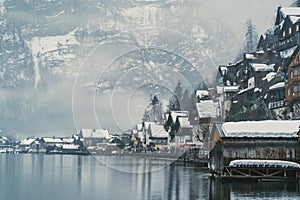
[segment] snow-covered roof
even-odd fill
[[[74,142],[74,138],[64,138],[62,139],[64,143],[70,143]]]
[[[198,113],[198,115],[200,119],[203,118],[213,118],[217,117],[218,103],[215,102],[211,100],[204,100],[197,103],[196,102],[196,106]]]
[[[227,74],[228,68],[225,66],[219,66],[219,70],[221,71],[221,75],[225,76],[223,75]]]
[[[188,111],[171,111],[171,118],[174,123],[176,122],[177,117],[188,117]]]
[[[270,71],[274,71],[274,68],[275,64],[269,64],[271,65],[260,63],[250,63],[250,65],[254,71],[258,72],[262,72],[266,71],[264,72]]]
[[[281,51],[280,52],[280,56],[283,58],[288,58],[293,54],[297,47],[297,45],[294,46],[287,49],[285,49]]]
[[[292,16],[300,16],[300,8],[298,7],[281,7],[280,10],[283,16],[283,17]]]
[[[180,125],[180,127],[186,127],[187,128],[192,127],[189,120],[188,121],[188,117],[178,117],[177,119]]]
[[[224,86],[223,89],[225,93],[228,92],[237,92],[239,90],[239,86],[238,85],[236,86]]]
[[[136,125],[137,130],[140,131],[143,129],[143,124],[140,123]]]
[[[293,24],[295,24],[300,18],[300,16],[289,16],[289,17]]]
[[[269,90],[272,90],[282,88],[286,87],[285,86],[285,82],[280,82],[278,83],[277,83],[269,87]]]
[[[64,144],[63,146],[62,144],[62,149],[67,149],[72,150],[70,149],[74,150],[78,150],[80,146],[79,145],[69,144]]]
[[[252,54],[249,53],[246,53],[245,56],[246,59],[255,59],[256,58],[254,54],[250,53]]]
[[[253,87],[250,87],[243,89],[238,92],[239,95],[244,93],[252,89],[255,89]]]
[[[62,139],[60,138],[45,137],[41,138],[45,141],[43,142],[50,143],[62,143]]]
[[[149,129],[150,124],[154,123],[155,122],[151,122],[145,121],[144,124],[144,129],[147,130]]]
[[[300,121],[300,120],[267,120],[263,121],[249,121],[233,122],[229,122],[223,123],[222,128],[222,137],[271,137],[276,138],[280,137],[289,138],[297,137],[297,132],[299,131]]]
[[[27,139],[29,138],[25,139],[23,139],[20,143],[20,145],[29,145],[33,143],[36,139],[32,138]]]
[[[110,138],[110,135],[107,129],[81,129],[80,134],[81,132],[81,137],[86,138]]]
[[[275,72],[271,72],[267,74],[266,75],[266,76],[261,79],[263,80],[267,80],[267,82],[269,82],[275,77],[277,73]]]
[[[261,88],[257,88],[257,86],[254,90],[254,92],[261,92],[263,90]]]
[[[196,97],[201,98],[208,96],[209,96],[209,91],[205,90],[197,90],[196,93]]]
[[[300,165],[297,163],[288,161],[276,160],[269,160],[251,159],[244,159],[242,160],[234,160],[230,162],[229,166],[232,167],[256,167],[275,168],[293,168],[300,169]]]
[[[165,129],[163,125],[155,124],[154,123],[150,124],[150,127],[149,127],[151,131],[152,137],[168,137],[169,135],[169,134]]]

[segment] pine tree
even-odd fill
[[[180,103],[176,95],[174,95],[170,98],[168,106],[169,111],[180,111],[181,109]]]
[[[182,94],[183,88],[182,90],[181,84],[179,81],[177,85],[175,88],[174,93],[177,98],[177,99],[181,100],[182,98]]]
[[[188,111],[190,110],[192,101],[190,97],[190,93],[189,93],[188,89],[185,89],[184,93],[183,94],[181,106],[182,111],[183,110]]]
[[[245,45],[244,49],[245,53],[247,53],[254,52],[256,49],[256,47],[258,39],[258,33],[257,35],[255,24],[254,26],[251,20],[247,20],[246,23],[247,31],[246,29],[245,38]]]
[[[143,121],[146,121],[159,123],[163,123],[163,112],[162,103],[161,103],[156,95],[154,95],[153,98],[151,96],[149,104],[145,110],[143,117]]]

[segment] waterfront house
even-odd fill
[[[175,143],[178,145],[192,144],[193,142],[193,128],[188,119],[188,117],[177,117],[177,119],[175,125],[176,129],[175,138]]]
[[[300,119],[300,54],[299,47],[298,46],[287,63],[288,69],[287,68],[288,73],[288,77],[286,89],[286,99],[288,103],[288,107],[290,108],[290,117],[294,119]]]
[[[26,153],[27,152],[31,149],[35,148],[36,145],[35,144],[36,139],[34,138],[28,138],[21,140],[21,141],[18,146],[18,151],[22,153]]]
[[[277,36],[277,41],[276,50],[281,54],[279,55],[283,58],[289,58],[300,43],[299,37],[300,35],[300,8],[298,7],[278,7],[275,25],[274,35]]]
[[[170,139],[169,132],[166,131],[163,125],[152,123],[150,124],[149,125],[148,131],[149,133],[149,139],[150,139],[152,144],[154,144],[155,148],[161,150],[165,150],[169,147],[169,143]]]
[[[39,149],[47,149],[47,147],[52,146],[62,147],[60,146],[63,144],[63,140],[61,138],[57,138],[53,136],[54,137],[43,137],[40,139],[39,139],[38,143],[39,141]]]
[[[171,111],[168,116],[168,118],[165,124],[165,126],[166,130],[170,133],[171,141],[174,141],[174,139],[177,129],[176,131],[176,126],[175,126],[177,118],[184,117],[188,117],[189,115],[188,111]]]
[[[292,161],[299,163],[300,161],[300,146],[298,137],[300,121],[298,120],[267,120],[263,121],[245,121],[237,122],[215,123],[212,129],[208,145],[210,149],[209,158],[209,168],[212,173],[218,176],[224,174],[224,167],[228,166],[232,160],[243,159],[263,159]]]
[[[83,145],[86,147],[95,147],[99,144],[103,144],[108,142],[111,137],[107,129],[81,129],[79,133],[79,136],[82,141],[83,141]]]

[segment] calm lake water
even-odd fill
[[[254,183],[241,182],[235,183],[222,182],[211,178],[206,170],[191,165],[175,164],[171,164],[171,162],[146,158],[109,156],[84,156],[60,155],[17,154],[0,154],[0,200],[41,200],[56,200],[60,199],[69,200],[85,199],[83,200],[110,199],[181,199],[281,199],[300,199],[299,184],[296,182],[282,183],[284,182]]]

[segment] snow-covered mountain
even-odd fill
[[[226,62],[234,58],[241,42],[233,37],[234,33],[220,22],[207,18],[202,7],[204,1],[198,0],[183,1],[179,0],[149,0],[145,1],[135,0],[42,0],[38,1],[26,0],[0,0],[0,109],[1,117],[0,126],[3,130],[31,132],[71,131],[73,118],[71,101],[74,78],[80,76],[85,77],[85,87],[96,88],[99,93],[109,92],[113,90],[130,90],[145,84],[153,83],[165,84],[171,91],[178,81],[184,80],[191,90],[204,81],[210,85],[214,80],[217,64]],[[94,61],[88,59],[97,53],[103,55],[109,51],[111,58],[107,61],[97,60],[93,63],[98,79],[90,79],[83,68]],[[129,45],[133,48],[128,52],[121,54],[113,48],[109,49],[105,52],[97,52],[97,48],[111,43],[121,45]],[[109,63],[101,69],[97,68],[98,64]],[[33,122],[37,126],[30,126]]]

